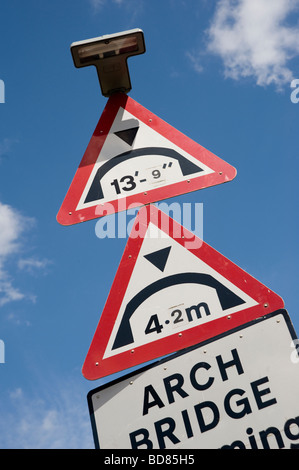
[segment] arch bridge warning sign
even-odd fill
[[[139,206],[230,181],[236,177],[236,169],[217,156],[174,128],[123,93],[115,93],[110,97],[86,150],[57,216],[57,221],[63,225],[76,224],[135,206]]]
[[[88,379],[93,380],[146,362],[196,344],[262,315],[272,312],[284,306],[283,300],[276,294],[154,206],[150,205],[142,208],[138,213],[106,303],[98,324],[83,366],[83,375]]]
[[[296,348],[297,340],[287,312],[280,310],[248,323],[234,330],[176,354],[167,359],[91,391],[87,396],[96,448],[131,449],[194,449],[217,448],[262,449],[299,448],[299,360]]]

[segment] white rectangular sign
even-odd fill
[[[152,365],[89,392],[88,401],[96,447],[108,449],[174,449],[239,448],[258,449],[299,448],[299,360],[296,348],[298,342],[287,312],[279,310],[214,339],[183,351]]]

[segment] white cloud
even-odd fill
[[[31,220],[24,217],[15,210],[11,206],[0,203],[0,262],[8,256],[17,251],[19,247],[19,239],[21,235],[25,229],[27,223],[31,223],[32,219]]]
[[[102,8],[107,2],[107,0],[90,0],[90,2],[92,6],[95,10],[98,10]],[[124,3],[124,0],[111,0],[109,1],[118,5],[122,5],[120,4]]]
[[[294,22],[294,14],[298,12],[299,0],[218,0],[215,13],[208,31],[208,51],[219,56],[223,61],[226,76],[236,80],[246,77],[253,77],[258,85],[264,86],[273,84],[279,89],[285,84],[289,85],[293,77],[289,61],[299,53],[299,32],[298,19],[296,27],[286,23],[292,13]]]
[[[25,298],[33,302],[35,301],[35,296],[22,293],[14,284],[11,275],[9,274],[7,265],[10,258],[14,255],[18,254],[23,248],[22,236],[24,232],[32,228],[35,222],[33,218],[25,217],[12,207],[6,204],[0,203],[0,307],[10,302],[19,301]],[[40,260],[36,258],[30,258],[26,259],[22,258],[18,261],[18,267],[31,273],[37,269],[44,269],[51,261],[44,259]]]
[[[43,270],[51,264],[51,261],[47,259],[27,258],[22,258],[18,260],[18,266],[20,270],[24,270],[33,274],[37,269],[38,271]]]
[[[19,387],[12,391],[7,398],[2,395],[0,406],[1,415],[0,426],[0,448],[9,449],[71,449],[94,448],[88,409],[85,392],[78,390],[78,386],[70,381],[60,380],[53,378],[34,395],[30,395]]]
[[[32,224],[32,219],[25,218],[9,205],[5,205],[0,202],[0,307],[9,302],[23,299],[24,295],[17,288],[13,286],[11,279],[5,269],[5,265],[9,256],[17,252],[19,249],[20,238],[26,227]]]
[[[94,14],[105,11],[105,7],[118,7],[122,9],[122,13],[127,15],[126,20],[127,28],[128,30],[136,27],[135,23],[138,16],[143,12],[144,4],[144,0],[88,0],[92,8]],[[103,30],[99,35],[112,34],[119,31],[107,31]]]
[[[93,8],[96,10],[100,9],[105,3],[106,0],[90,0],[90,2]]]
[[[29,327],[31,326],[31,322],[26,319],[24,319],[12,312],[8,314],[6,318],[12,324],[18,327],[22,326]]]
[[[10,302],[15,301],[22,300],[25,296],[24,294],[20,292],[20,290],[13,286],[12,282],[8,279],[4,279],[7,278],[7,274],[5,272],[1,271],[0,272],[0,307]]]
[[[5,155],[10,152],[12,144],[14,143],[14,141],[10,139],[5,138],[1,143],[0,141],[0,158],[4,155]]]
[[[191,62],[194,69],[197,73],[199,73],[203,72],[203,67],[200,62],[200,54],[195,54],[187,50],[186,55]]]

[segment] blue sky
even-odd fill
[[[291,102],[291,81],[299,78],[299,0],[292,0],[187,0],[71,0],[2,0],[0,8],[0,79],[5,83],[5,102],[0,102],[0,337],[5,345],[5,363],[0,364],[0,448],[94,448],[86,399],[87,392],[111,378],[90,382],[83,378],[81,369],[126,243],[125,239],[99,239],[95,233],[96,220],[65,228],[57,223],[56,215],[107,100],[101,94],[95,68],[74,69],[69,47],[72,42],[140,27],[144,32],[147,52],[128,61],[133,88],[129,95],[145,107],[235,167],[239,173],[232,182],[174,198],[175,202],[204,203],[204,240],[282,297],[297,332],[299,328],[297,306],[298,254],[298,149],[299,103]]]

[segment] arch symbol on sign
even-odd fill
[[[199,284],[206,285],[215,289],[222,307],[223,311],[245,303],[246,302],[210,275],[198,273],[182,273],[180,274],[170,275],[155,282],[146,287],[140,292],[128,303],[122,318],[122,320],[112,348],[113,350],[134,342],[134,340],[130,325],[130,319],[136,310],[144,301],[157,292],[170,286],[182,284]]]
[[[183,176],[184,176],[203,171],[199,166],[191,162],[178,152],[169,148],[149,147],[147,148],[140,148],[135,150],[131,150],[118,155],[104,163],[97,171],[85,200],[84,203],[87,203],[98,200],[103,199],[104,195],[101,183],[102,178],[112,169],[116,166],[130,159],[154,155],[170,157],[171,158],[178,162]]]

